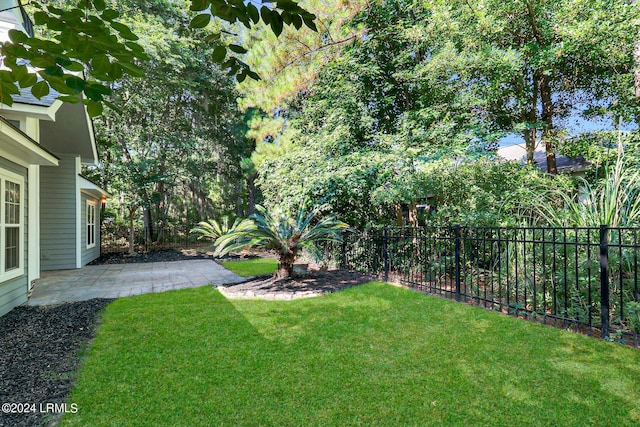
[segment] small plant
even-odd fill
[[[582,179],[583,189],[575,194],[568,194],[562,191],[553,190],[545,192],[543,198],[537,198],[536,209],[541,218],[549,224],[559,226],[596,227],[602,225],[613,227],[619,227],[634,226],[640,223],[640,173],[632,169],[625,169],[623,159],[624,153],[620,142],[618,149],[618,156],[615,166],[609,170],[604,180],[594,185]],[[557,208],[558,201],[562,208]]]
[[[317,259],[322,258],[322,251],[317,243],[330,241],[341,242],[343,232],[350,230],[349,226],[345,223],[336,219],[333,215],[318,218],[319,210],[315,209],[309,212],[302,206],[295,217],[291,217],[279,209],[271,212],[261,206],[256,206],[256,212],[247,219],[240,221],[233,229],[221,236],[215,241],[216,255],[223,255],[235,250],[250,247],[263,249],[274,252],[278,257],[278,268],[274,275],[278,280],[293,276],[293,264],[302,251],[306,250]]]
[[[634,330],[636,333],[640,333],[640,302],[636,301],[631,301],[626,304],[627,314],[627,320],[628,318],[630,328]]]
[[[199,234],[198,240],[208,239],[214,242],[221,236],[226,234],[236,229],[241,222],[241,218],[236,218],[231,226],[229,226],[229,217],[225,215],[219,223],[217,220],[211,220],[199,222],[198,226],[192,229],[189,233]]]
[[[621,330],[617,330],[610,335],[604,338],[605,341],[620,344],[624,344],[624,340],[623,335]]]

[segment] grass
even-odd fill
[[[227,261],[222,263],[224,267],[232,271],[241,276],[245,277],[271,274],[276,270],[278,263],[276,259],[272,258],[254,258],[252,259],[237,261]]]
[[[212,287],[206,287],[119,299],[107,307],[102,324],[87,357],[69,402],[78,404],[78,413],[64,415],[63,426],[178,426],[215,425],[341,426],[346,425],[534,425],[539,426],[640,425],[640,351],[376,282],[319,298],[283,302],[265,301],[228,301]]]

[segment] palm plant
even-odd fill
[[[213,241],[217,240],[221,236],[226,234],[236,229],[241,222],[241,218],[236,218],[231,226],[229,224],[229,216],[224,216],[220,222],[214,220],[202,221],[198,223],[198,226],[193,228],[189,233],[199,234],[198,240],[205,239]]]
[[[275,253],[278,258],[278,268],[273,278],[282,279],[293,276],[293,263],[304,249],[318,259],[322,257],[322,249],[318,246],[318,242],[342,242],[342,232],[349,230],[349,226],[345,223],[336,219],[332,214],[318,219],[319,209],[308,211],[302,205],[295,217],[288,216],[280,208],[271,213],[263,207],[258,205],[255,213],[246,220],[241,221],[235,229],[219,237],[215,242],[216,250],[215,255],[224,255],[232,251],[249,247],[267,250]]]
[[[616,165],[607,174],[604,180],[594,185],[583,179],[583,189],[577,194],[570,195],[563,192],[551,190],[542,198],[537,198],[537,212],[546,223],[561,226],[594,227],[601,225],[606,225],[612,227],[634,226],[640,223],[640,174],[636,171],[625,170],[624,166],[622,146],[619,145]],[[562,209],[557,209],[554,200],[559,200],[562,205]]]

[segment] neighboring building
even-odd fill
[[[55,94],[38,100],[26,91],[16,97],[11,107],[0,103],[0,316],[26,301],[33,281],[40,277],[40,270],[78,268],[100,256],[100,238],[99,215],[102,201],[107,196],[106,192],[80,175],[81,164],[96,165],[98,160],[92,125],[83,104],[65,104],[54,100]],[[31,25],[22,8],[17,0],[0,0],[0,30],[0,40],[7,40],[9,29],[29,30]]]
[[[556,164],[558,173],[567,173],[577,175],[583,174],[591,167],[591,163],[580,156],[572,158],[556,153]],[[527,161],[527,156],[525,143],[505,146],[498,148],[497,153],[499,158],[510,161],[518,161],[525,165]],[[539,142],[534,151],[534,164],[543,171],[547,172],[547,165],[546,150],[543,143]]]

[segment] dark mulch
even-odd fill
[[[243,282],[226,286],[224,293],[231,297],[262,297],[266,299],[285,299],[289,293],[293,298],[297,297],[326,294],[369,282],[375,279],[371,276],[351,271],[339,270],[320,271],[314,270],[293,278],[277,280],[269,276],[262,276]]]
[[[56,414],[40,413],[40,403],[45,409],[47,403],[62,404],[67,400],[81,361],[81,351],[86,348],[95,334],[99,312],[113,300],[106,299],[94,299],[87,301],[40,307],[21,306],[14,309],[0,319],[0,403],[36,404],[36,412],[25,414],[9,414],[0,412],[0,427],[29,426],[39,426],[46,425],[56,419]]]
[[[126,253],[114,253],[104,254],[89,264],[90,265],[114,264],[137,263],[162,262],[201,259],[214,259],[211,253],[185,249],[186,250],[165,249],[133,254],[132,256]],[[218,259],[218,261],[255,258],[261,256],[256,254],[245,254],[239,255],[231,254],[222,259]]]
[[[122,253],[111,253],[102,255],[88,265],[116,264],[135,263],[164,262],[169,261],[175,261],[199,259],[212,259],[212,255],[205,253],[185,250],[181,251],[172,249],[166,249],[141,253],[137,253],[133,255]]]

